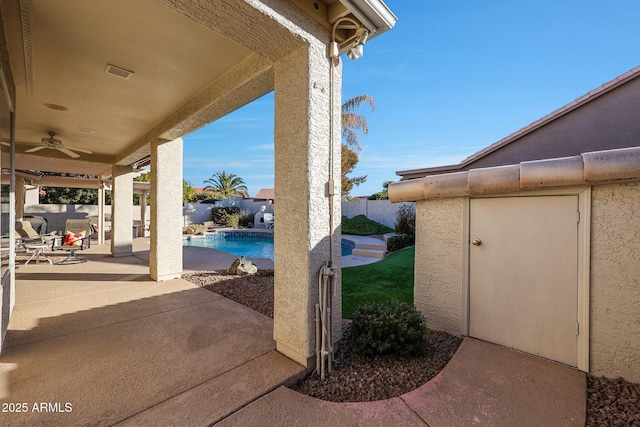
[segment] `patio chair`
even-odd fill
[[[65,224],[65,234],[58,236],[53,240],[52,251],[65,251],[70,254],[64,260],[57,262],[57,264],[78,263],[82,263],[87,261],[87,259],[78,257],[76,252],[90,248],[91,236],[93,229],[89,219],[85,218],[83,219],[68,219]]]
[[[27,243],[50,243],[56,235],[56,231],[44,234],[39,234],[32,226],[31,222],[26,220],[18,220],[15,224],[15,231],[19,236],[22,244]]]
[[[9,250],[12,243],[15,247],[15,254],[27,252],[22,243],[21,238],[17,232],[12,240],[7,234],[0,236],[0,257],[3,262],[9,258]]]

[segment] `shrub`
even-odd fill
[[[369,200],[388,200],[388,193],[383,191],[380,191],[369,196],[368,199]]]
[[[403,205],[398,209],[396,213],[395,232],[398,234],[402,234],[411,236],[415,236],[415,228],[416,214],[414,205]]]
[[[249,210],[240,210],[238,213],[239,225],[243,227],[248,227],[252,224],[254,217],[253,213]]]
[[[354,313],[351,327],[354,349],[357,353],[371,356],[389,354],[397,354],[405,356],[419,355],[426,350],[426,323],[421,313],[414,306],[395,300],[386,302],[364,305],[358,308]]]
[[[215,208],[211,210],[211,218],[216,224],[220,225],[231,226],[227,224],[229,222],[228,218],[234,215],[237,217],[240,212],[240,209],[236,207],[218,207],[220,208]],[[237,221],[235,226],[239,225]]]
[[[407,235],[397,235],[390,237],[387,241],[387,249],[389,253],[397,251],[401,249],[415,245],[415,236]]]
[[[236,214],[231,214],[226,217],[224,221],[224,225],[227,227],[233,228],[237,228],[239,224],[239,216]]]

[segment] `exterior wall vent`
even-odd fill
[[[122,78],[129,80],[134,73],[134,72],[125,69],[109,64],[107,64],[105,71],[106,73]]]

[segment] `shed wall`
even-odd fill
[[[452,198],[433,199],[418,201],[416,205],[416,249],[414,299],[416,307],[424,314],[429,329],[442,330],[457,336],[461,334],[461,317],[463,273],[463,250],[465,198]]]
[[[631,382],[640,382],[640,243],[640,182],[599,185],[592,187],[591,226],[590,317],[590,373],[600,376],[613,377],[621,376]],[[416,306],[425,316],[429,328],[440,330],[459,336],[461,332],[464,263],[468,261],[463,258],[465,209],[465,197],[421,200],[417,202],[416,226],[417,230],[414,297]]]
[[[591,241],[591,290],[590,327],[591,373],[608,377],[623,376],[627,381],[640,382],[640,183],[631,183],[594,186],[592,192]]]

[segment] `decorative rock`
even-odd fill
[[[234,261],[231,266],[227,269],[227,273],[230,274],[243,276],[246,275],[253,275],[258,271],[257,266],[250,261],[246,260],[244,256],[242,256]]]

